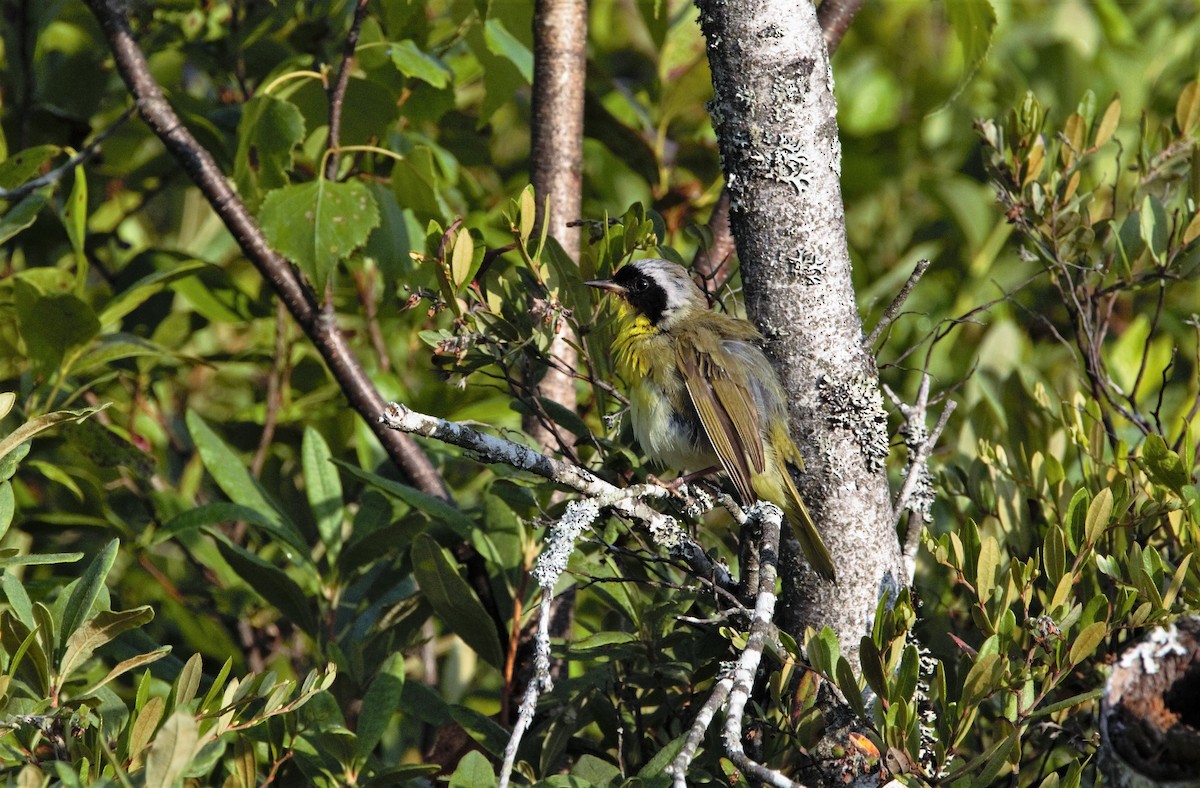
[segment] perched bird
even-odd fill
[[[706,298],[683,267],[662,259],[645,259],[625,265],[609,280],[594,280],[586,283],[620,297],[621,305],[613,352],[618,369],[629,385],[630,411],[634,435],[651,459],[680,471],[720,467],[732,480],[744,506],[762,498],[782,508],[811,566],[825,579],[834,579],[834,565],[789,473],[788,465],[803,468],[802,456],[789,435],[785,393],[774,370],[757,344],[762,337],[750,322],[710,310]]]

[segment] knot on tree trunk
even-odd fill
[[[1108,778],[1117,786],[1200,786],[1200,618],[1191,617],[1180,620],[1169,627],[1154,630],[1139,644],[1125,653],[1115,667],[1106,685],[1101,711],[1103,768]]]

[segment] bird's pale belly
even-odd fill
[[[700,470],[719,464],[719,460],[701,426],[697,415],[691,411],[690,402],[677,409],[671,406],[671,398],[660,386],[649,380],[644,380],[632,388],[630,402],[630,416],[635,437],[647,456],[660,465],[679,472]],[[676,397],[686,401],[681,382]]]

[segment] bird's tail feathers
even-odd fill
[[[804,555],[815,571],[823,578],[830,581],[836,580],[833,561],[798,490],[788,474],[784,471],[784,475],[786,479],[787,497],[784,513],[802,549]]]

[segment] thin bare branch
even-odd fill
[[[333,153],[328,157],[325,174],[326,179],[334,180],[337,176],[341,157],[337,152],[340,146],[340,133],[343,105],[361,27],[366,15],[369,0],[357,0],[353,20],[344,43],[341,61],[339,65],[336,77],[329,89],[329,126],[328,147]]]
[[[775,611],[778,553],[783,512],[771,504],[758,504],[750,515],[762,524],[759,573],[760,579],[747,642],[734,667],[726,714],[724,737],[725,748],[732,762],[752,779],[777,788],[799,788],[799,785],[782,774],[755,761],[746,754],[743,744],[742,721],[745,708],[750,699],[756,674],[769,638],[776,638],[776,628],[773,620]]]
[[[229,184],[228,180],[211,156],[191,134],[164,97],[153,77],[117,0],[85,0],[101,26],[113,52],[116,65],[136,103],[139,113],[205,196],[245,254],[276,293],[323,358],[353,408],[364,417],[390,457],[413,484],[427,493],[446,499],[450,496],[435,468],[413,440],[380,426],[376,417],[384,409],[384,401],[366,375],[332,316],[318,310],[313,293],[298,277],[289,262],[271,248],[257,222]]]
[[[875,327],[865,340],[865,345],[869,347],[873,346],[883,331],[894,321],[913,290],[931,264],[929,259],[921,259],[917,263],[910,275],[893,300],[884,311]]]
[[[93,157],[100,149],[101,144],[114,134],[135,112],[136,108],[131,106],[124,111],[114,122],[100,131],[78,152],[62,164],[40,176],[11,189],[0,188],[0,200],[15,202],[42,187],[55,183],[76,167]]]

